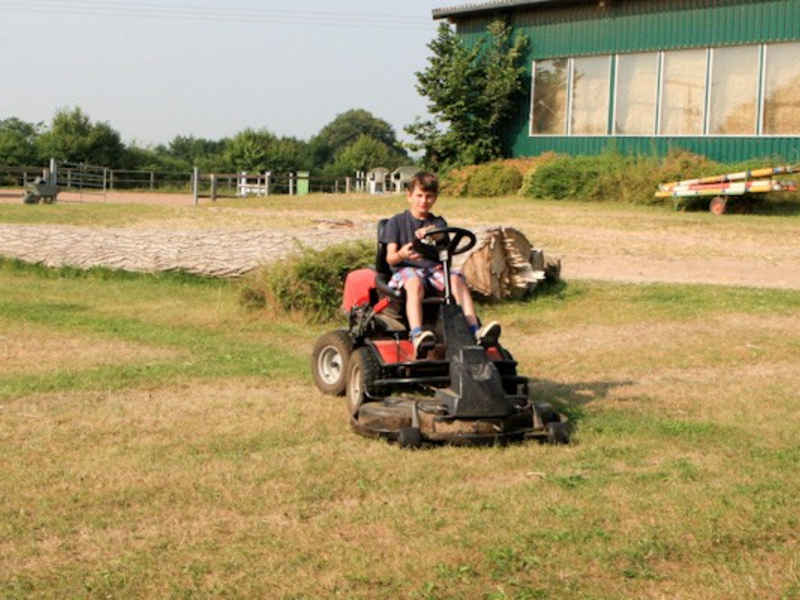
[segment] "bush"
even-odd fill
[[[250,273],[243,281],[240,296],[243,303],[254,308],[265,308],[270,311],[298,317],[311,322],[324,322],[334,319],[339,313],[346,276],[352,270],[374,264],[375,245],[364,241],[345,243],[318,250],[302,247],[298,252],[280,263],[273,264]]]
[[[523,177],[531,170],[555,158],[556,154],[549,152],[536,157],[523,157],[512,159],[506,159],[480,165],[474,165],[453,169],[442,176],[440,183],[440,194],[454,197],[477,196],[491,196],[514,195],[519,192]],[[497,193],[498,188],[504,190]],[[511,172],[516,171],[518,175]]]
[[[523,182],[521,193],[527,197],[558,200],[567,199],[587,201],[616,201],[632,203],[650,204],[662,202],[653,196],[661,183],[725,172],[725,167],[704,157],[678,150],[662,158],[649,156],[630,156],[611,151],[597,155],[579,156],[560,156],[528,173]]]
[[[464,167],[453,169],[449,171],[440,178],[440,195],[444,195],[454,197],[462,197],[466,196],[466,189],[470,179],[478,168],[477,164]]]
[[[468,181],[465,190],[468,195],[474,197],[495,197],[513,195],[517,195],[522,183],[522,176],[518,170],[512,166],[497,162],[493,162],[478,166]]]

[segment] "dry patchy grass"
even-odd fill
[[[800,401],[796,393],[800,372],[800,298],[797,293],[721,288],[576,284],[528,303],[482,308],[486,317],[502,319],[505,342],[532,380],[532,395],[567,410],[577,427],[574,446],[560,447],[526,444],[492,448],[440,448],[411,452],[355,435],[348,429],[344,402],[316,393],[307,370],[308,351],[322,329],[241,310],[232,287],[171,283],[152,278],[64,280],[28,273],[0,273],[3,334],[18,340],[49,330],[60,344],[48,347],[48,357],[74,373],[74,379],[55,379],[17,365],[16,380],[29,375],[30,386],[5,389],[0,397],[0,597],[505,598],[791,598],[800,594],[799,542]],[[114,355],[114,362],[98,369],[92,343]],[[90,353],[90,362],[67,360],[77,348]]]
[[[36,374],[69,369],[84,369],[95,366],[170,360],[177,360],[181,353],[167,349],[151,347],[141,344],[107,340],[99,336],[67,334],[46,327],[33,325],[29,323],[14,323],[0,318],[0,375]]]

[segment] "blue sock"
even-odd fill
[[[410,336],[412,339],[422,334],[422,328],[420,327],[413,327],[410,333]]]
[[[469,330],[472,335],[473,333],[473,335],[477,333],[479,329],[479,325],[477,323],[469,326]]]

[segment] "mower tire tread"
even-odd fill
[[[352,354],[347,373],[346,383],[348,410],[351,416],[355,416],[364,402],[368,401],[370,397],[374,398],[381,395],[381,390],[375,387],[374,382],[381,378],[381,370],[379,362],[372,349],[367,347],[360,347]]]

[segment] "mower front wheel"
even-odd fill
[[[352,355],[349,366],[347,380],[347,398],[349,415],[355,417],[368,395],[374,396],[378,392],[374,388],[374,382],[380,377],[380,366],[372,350],[366,347],[358,348]]]
[[[326,395],[341,396],[345,393],[347,382],[347,375],[350,363],[350,357],[352,350],[352,341],[347,330],[339,329],[327,333],[320,337],[313,349],[311,363],[314,381],[320,391]]]
[[[397,441],[399,448],[417,449],[421,447],[423,440],[421,430],[417,427],[403,427],[398,432]]]
[[[547,441],[552,444],[568,444],[570,441],[570,429],[568,423],[564,422],[553,421],[546,424],[547,434]]]

